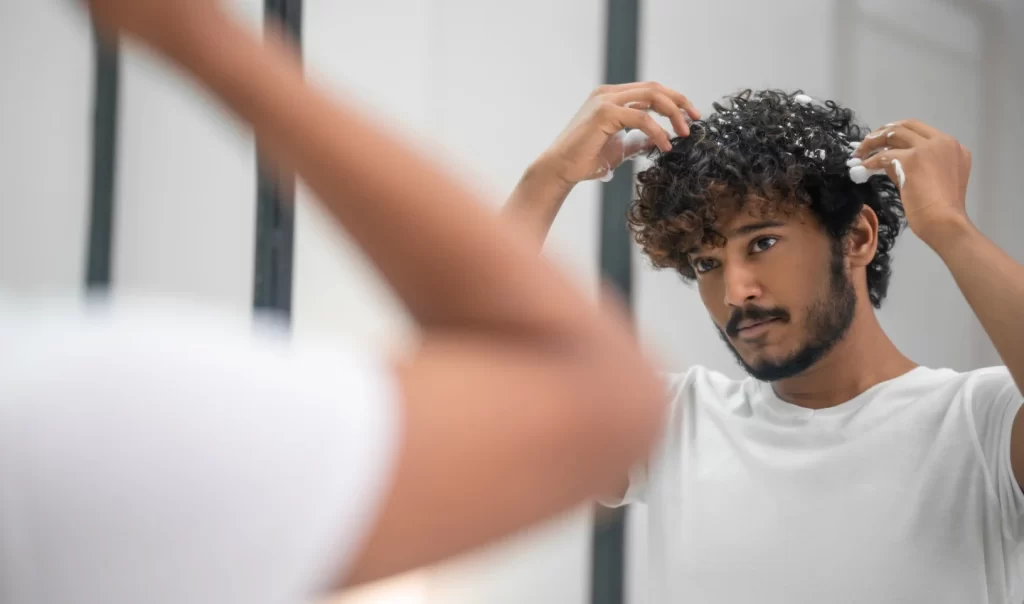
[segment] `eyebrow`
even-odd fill
[[[774,221],[762,221],[744,225],[736,229],[733,234],[734,236],[751,234],[759,231],[771,228],[776,228],[784,226],[784,222]],[[699,246],[695,246],[688,249],[685,253],[690,256],[700,252],[702,248]]]
[[[784,223],[777,221],[764,221],[745,225],[736,229],[734,235],[743,235],[752,233],[769,228],[775,228],[784,226]]]

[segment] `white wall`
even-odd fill
[[[243,312],[252,307],[255,237],[256,153],[251,134],[189,79],[143,50],[131,46],[123,52],[118,134],[112,282],[114,292],[139,291],[193,298]],[[231,0],[238,11],[255,29],[262,26],[262,0]]]
[[[29,291],[76,291],[84,284],[91,182],[92,106],[94,67],[93,41],[84,13],[70,11],[55,0],[26,2],[0,2],[0,174],[3,182],[0,194],[0,286]]]

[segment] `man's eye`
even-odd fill
[[[693,267],[697,273],[705,273],[717,267],[718,265],[716,260],[707,258],[701,258],[695,260],[693,263]]]
[[[754,241],[751,246],[751,251],[754,253],[760,253],[774,246],[778,240],[774,237],[763,237]]]

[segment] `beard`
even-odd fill
[[[789,313],[783,308],[768,309],[757,307],[747,307],[735,309],[725,329],[718,328],[719,334],[738,362],[751,376],[760,381],[772,382],[799,375],[815,364],[844,337],[853,321],[856,304],[856,295],[853,285],[844,269],[842,249],[838,245],[833,247],[829,269],[828,290],[824,295],[809,306],[805,323],[806,341],[793,353],[783,359],[758,360],[752,364],[745,361],[729,339],[737,335],[739,323],[744,320],[758,321],[772,319],[789,320]]]

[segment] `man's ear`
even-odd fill
[[[877,249],[879,224],[877,214],[868,206],[864,204],[845,238],[844,245],[846,257],[846,261],[850,263],[851,268],[856,267],[866,267],[874,259]]]

